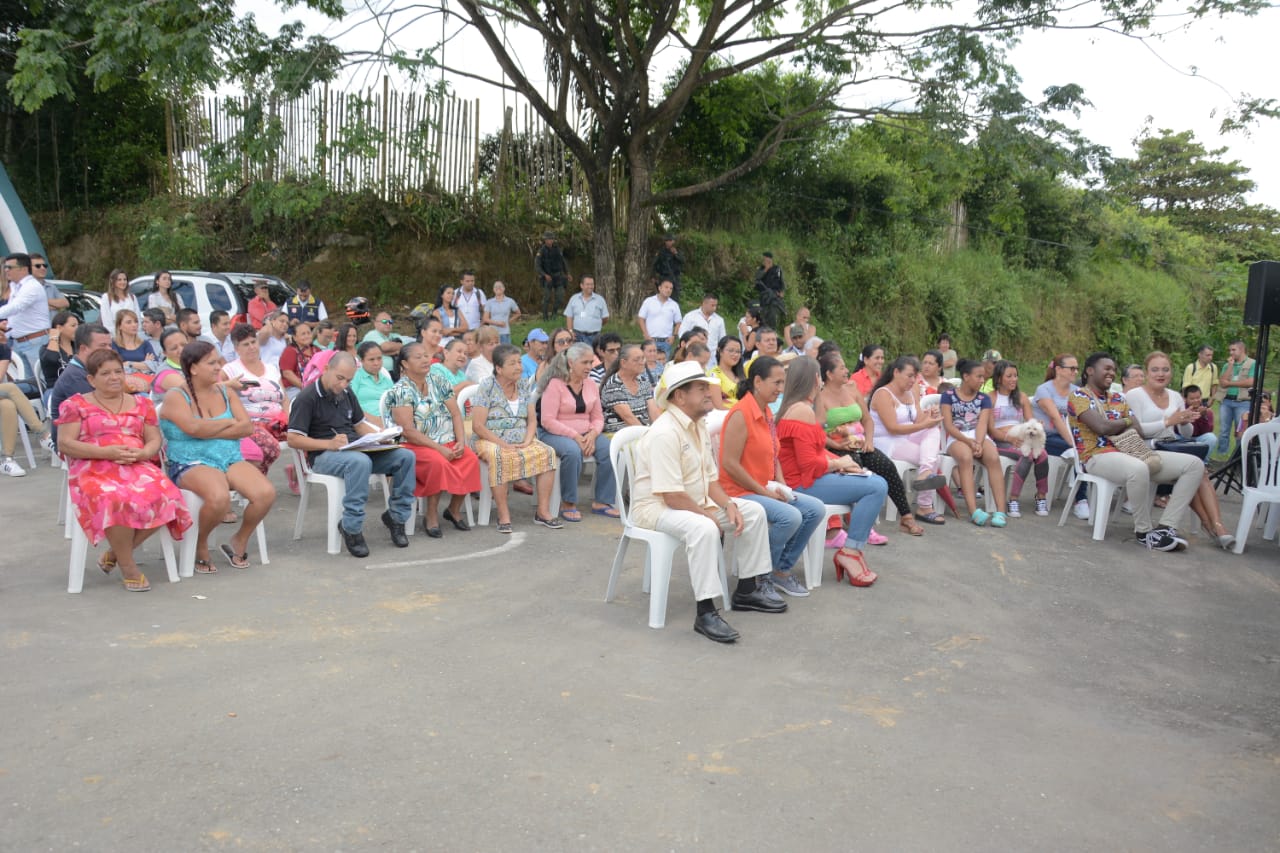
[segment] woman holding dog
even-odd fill
[[[984,363],[962,358],[956,367],[960,378],[959,386],[941,396],[942,421],[947,437],[946,452],[956,460],[956,472],[972,522],[979,527],[990,521],[993,527],[1002,528],[1007,525],[1005,487],[997,449],[989,435],[992,405],[990,397],[979,390],[986,379]],[[987,473],[988,486],[994,494],[997,510],[993,514],[977,508],[974,477],[974,463],[983,465]]]
[[[1181,394],[1168,388],[1172,373],[1172,362],[1165,353],[1156,351],[1146,357],[1144,385],[1126,393],[1126,400],[1144,435],[1157,450],[1191,454],[1203,461],[1207,448],[1190,440],[1191,425],[1200,415],[1187,409]],[[1190,505],[1206,531],[1210,531],[1217,544],[1225,550],[1232,550],[1236,540],[1223,524],[1217,494],[1210,481],[1206,469]],[[1157,496],[1156,505],[1162,508],[1168,503],[1168,496]],[[1157,495],[1162,495],[1167,486],[1157,488]]]
[[[1000,455],[1014,460],[1015,464],[1008,503],[1008,516],[1015,518],[1021,517],[1018,497],[1021,493],[1027,474],[1034,468],[1036,485],[1035,502],[1035,515],[1048,516],[1047,490],[1048,486],[1048,455],[1044,447],[1045,431],[1034,416],[1031,401],[1018,389],[1018,369],[1012,362],[1001,360],[995,364],[993,375],[994,396],[990,434],[995,442]],[[1028,422],[1034,422],[1035,440],[1028,437]]]

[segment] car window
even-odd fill
[[[226,311],[230,313],[238,313],[236,307],[231,304],[231,299],[224,285],[219,282],[211,282],[206,284],[206,293],[211,311],[216,310]]]
[[[183,280],[174,280],[172,289],[182,306],[192,308],[198,310],[195,285],[192,282]]]
[[[99,303],[94,299],[83,294],[76,294],[65,294],[69,302],[69,309],[77,316],[81,323],[95,323],[100,322],[100,316]]]

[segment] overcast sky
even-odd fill
[[[1074,123],[1091,141],[1109,147],[1116,156],[1133,156],[1133,141],[1150,117],[1154,129],[1193,130],[1206,149],[1229,147],[1228,156],[1245,164],[1257,186],[1252,200],[1280,209],[1280,120],[1257,125],[1250,134],[1219,134],[1219,123],[1237,96],[1280,97],[1273,42],[1280,29],[1280,9],[1271,9],[1253,18],[1200,21],[1188,32],[1178,32],[1147,43],[1100,31],[1059,31],[1027,34],[1010,57],[1023,79],[1023,93],[1035,101],[1046,86],[1079,83],[1092,103]],[[492,75],[497,69],[480,37],[452,25],[445,60]],[[349,24],[335,24],[322,17],[296,13],[282,15],[272,6],[238,0],[242,11],[253,10],[264,28],[274,28],[287,20],[304,19],[312,29],[334,36],[347,31]],[[494,130],[501,124],[502,93],[470,80],[459,78],[449,81],[458,94],[482,100],[482,132]],[[439,41],[441,32],[439,21],[409,29],[399,37],[401,47],[429,46]],[[520,51],[532,79],[541,80],[541,50],[536,42],[526,42]],[[358,30],[339,39],[344,47],[369,48],[370,32]],[[354,86],[376,83],[365,71],[354,73]]]

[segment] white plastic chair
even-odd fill
[[[1233,551],[1237,554],[1243,553],[1251,524],[1255,514],[1261,506],[1268,505],[1264,539],[1271,540],[1276,536],[1277,523],[1280,519],[1280,473],[1280,420],[1248,426],[1240,440],[1242,467],[1242,506],[1235,536],[1236,542]],[[1255,479],[1250,477],[1250,457],[1257,443],[1258,462]],[[1253,485],[1249,485],[1251,478],[1256,480]]]
[[[71,542],[67,593],[76,594],[82,592],[89,546],[88,538],[75,516],[70,500],[69,485],[64,481],[62,489],[68,516],[68,526]],[[161,528],[156,535],[160,538],[161,546],[168,577],[171,583],[179,583],[179,563],[175,556],[174,541],[166,528]],[[186,539],[192,535],[189,530]]]
[[[664,627],[672,564],[676,551],[682,544],[681,540],[662,532],[634,526],[630,519],[628,488],[632,467],[633,444],[647,433],[648,427],[628,426],[613,435],[610,448],[610,456],[617,480],[617,503],[623,530],[610,574],[605,599],[612,602],[630,539],[642,540],[648,547],[642,588],[650,594],[649,627],[659,629]],[[723,598],[727,602],[729,597],[725,568],[726,560],[722,549],[718,561]]]
[[[1102,477],[1086,473],[1080,460],[1073,455],[1071,460],[1074,474],[1068,487],[1073,495],[1081,482],[1090,486],[1090,520],[1093,526],[1092,538],[1096,541],[1104,541],[1107,526],[1123,501],[1124,487]],[[1064,526],[1074,503],[1069,500],[1065,502],[1058,526]]]
[[[19,435],[21,439],[30,468],[38,467],[31,442],[28,428],[24,420],[19,415],[18,422]],[[25,381],[27,377],[24,359],[15,352],[9,363],[8,378],[15,383]],[[46,418],[41,399],[37,398],[27,398],[42,420]]]
[[[836,505],[826,504],[821,522],[815,530],[802,555],[806,589],[813,589],[821,585],[823,572],[825,568],[825,545],[827,529],[826,522],[831,516],[841,516],[851,513],[853,509],[852,505]],[[886,505],[892,504],[887,499]]]
[[[1049,488],[1046,494],[1047,509],[1051,510],[1053,502],[1069,479],[1068,475],[1073,471],[1073,461],[1076,455],[1075,448],[1069,448],[1060,456],[1048,455],[1049,469],[1048,478]]]
[[[203,499],[193,491],[180,489],[193,520],[193,528],[182,538],[179,560],[179,571],[182,577],[193,577],[195,564],[196,542],[198,535],[199,514],[203,506]],[[256,528],[255,532],[259,553],[259,562],[263,565],[269,564],[264,519]],[[230,492],[232,506],[244,507],[249,502],[234,490]],[[208,543],[212,550],[216,528],[209,538]]]

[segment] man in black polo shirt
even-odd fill
[[[84,363],[92,351],[111,349],[112,337],[105,327],[99,324],[86,323],[77,327],[74,337],[75,354],[59,377],[52,390],[48,408],[51,423],[56,424],[62,402],[77,394],[90,393],[93,389],[87,379]],[[51,435],[56,444],[56,426],[52,426]]]
[[[307,386],[291,404],[287,439],[289,446],[306,452],[313,470],[317,473],[342,478],[345,484],[343,515],[338,528],[349,552],[358,559],[368,556],[369,550],[362,533],[371,474],[382,474],[392,477],[390,509],[381,515],[382,523],[390,530],[392,542],[398,547],[408,547],[405,525],[414,511],[415,457],[411,451],[401,448],[368,452],[343,450],[344,445],[359,435],[378,431],[364,419],[365,415],[355,395],[348,389],[358,367],[350,353],[340,352],[332,357],[320,379]]]

